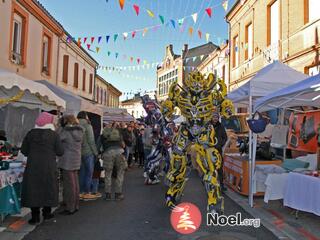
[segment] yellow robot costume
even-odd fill
[[[173,208],[179,200],[186,183],[187,159],[186,155],[193,144],[196,152],[196,163],[201,171],[201,175],[208,197],[207,211],[212,212],[223,212],[223,198],[221,194],[217,171],[221,166],[221,157],[218,151],[215,147],[217,140],[211,121],[214,112],[218,112],[227,118],[234,113],[234,108],[232,102],[225,98],[227,91],[223,80],[215,78],[213,74],[209,74],[208,78],[204,78],[199,72],[189,73],[188,79],[186,79],[184,88],[175,83],[170,86],[169,94],[169,98],[162,103],[162,112],[164,116],[170,117],[175,107],[180,108],[182,115],[186,118],[185,122],[181,124],[180,129],[173,142],[172,155],[170,162],[170,169],[166,177],[169,183],[169,188],[166,194],[166,203],[168,207]]]

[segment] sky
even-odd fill
[[[119,0],[92,0],[88,1],[80,0],[39,0],[55,19],[59,21],[75,39],[87,37],[87,42],[83,46],[87,49],[86,44],[91,42],[91,37],[95,37],[94,43],[89,47],[94,51],[88,51],[101,66],[122,68],[121,72],[114,71],[98,70],[98,74],[123,92],[121,99],[131,98],[134,93],[156,89],[156,67],[151,68],[153,63],[159,63],[163,60],[166,46],[173,43],[174,54],[180,54],[184,44],[188,44],[190,48],[207,43],[205,33],[210,33],[210,41],[218,45],[228,38],[228,26],[225,20],[225,11],[222,5],[223,0],[126,0],[122,11],[119,4]],[[157,29],[151,28],[142,36],[143,31],[137,32],[132,39],[132,31],[161,24]],[[179,27],[177,20],[186,17],[184,27]],[[212,6],[212,17],[210,18],[204,10]],[[140,11],[138,17],[133,7],[134,4],[139,6]],[[147,9],[152,11],[156,17],[152,18],[147,13]],[[198,12],[196,23],[190,15]],[[228,11],[236,0],[229,0]],[[150,64],[150,68],[142,67],[144,61]],[[192,38],[188,30],[192,26],[194,30]],[[164,23],[162,26],[159,15],[164,16]],[[124,41],[123,32],[128,32],[128,37]],[[103,36],[99,45],[97,40],[98,36]],[[202,40],[198,35],[198,28],[202,33]],[[171,19],[175,20],[175,29],[171,23]],[[117,41],[113,39],[115,34],[119,34]],[[128,66],[135,66],[135,70],[129,70]],[[105,42],[108,35],[110,36],[108,43]],[[100,48],[97,54],[96,47]],[[139,57],[140,64],[136,63]],[[130,61],[131,56],[134,60]],[[139,70],[136,68],[140,65]]]

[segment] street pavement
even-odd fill
[[[73,215],[69,216],[63,216],[56,214],[54,219],[43,223],[34,230],[25,236],[24,240],[79,240],[83,239],[102,240],[114,239],[121,240],[153,240],[157,239],[162,240],[172,240],[176,239],[187,240],[191,239],[206,240],[216,239],[235,240],[252,240],[250,239],[268,240],[277,239],[272,233],[262,226],[258,228],[241,226],[235,227],[226,226],[220,227],[206,226],[206,195],[203,187],[195,172],[192,172],[186,188],[182,201],[193,203],[199,207],[202,213],[202,223],[197,232],[189,235],[178,234],[171,226],[170,221],[170,211],[164,206],[164,195],[167,188],[162,184],[151,186],[147,186],[143,184],[142,170],[137,168],[126,172],[124,187],[125,199],[119,202],[113,201],[106,201],[102,199],[88,202],[81,202],[80,211]],[[254,218],[241,208],[229,197],[225,196],[225,215],[235,214],[238,212],[242,212],[242,218]]]

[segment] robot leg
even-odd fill
[[[174,164],[171,164],[171,168],[168,173],[166,177],[169,182],[169,188],[166,193],[166,205],[170,208],[174,208],[176,204],[181,198],[187,179],[185,178],[186,170],[186,156],[173,153],[171,161]]]

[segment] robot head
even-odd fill
[[[190,73],[186,81],[186,84],[188,88],[192,91],[197,92],[195,93],[203,91],[206,87],[206,80],[203,75],[199,72],[192,72],[194,73]]]
[[[224,117],[228,118],[232,115],[233,115],[235,111],[234,108],[232,101],[228,99],[225,99],[221,104],[221,115],[225,116]]]
[[[169,117],[171,117],[172,114],[174,109],[172,101],[171,101],[167,99],[168,100],[163,101],[161,105],[161,112],[162,112],[164,116]]]

